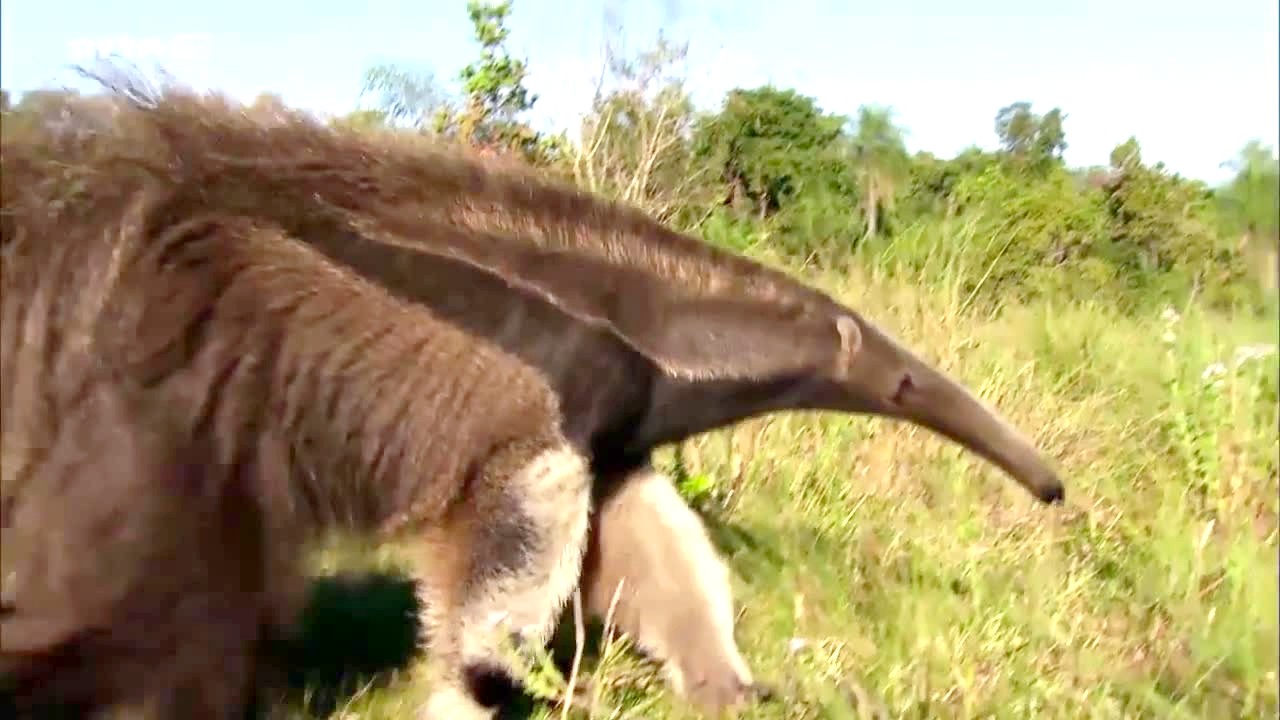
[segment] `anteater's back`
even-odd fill
[[[495,451],[508,458],[563,452],[555,398],[534,371],[329,263],[271,223],[215,201],[196,205],[205,155],[165,150],[164,139],[124,117],[96,134],[34,133],[3,141],[0,290],[0,437],[2,443],[0,672],[14,672],[20,701],[96,705],[152,703],[157,717],[224,717],[242,706],[252,678],[258,632],[298,602],[297,541],[313,523],[347,522],[370,530],[446,523],[449,510],[476,483],[502,482],[483,469]],[[437,441],[439,426],[451,426],[450,443]]]

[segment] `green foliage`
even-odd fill
[[[367,69],[364,75],[361,97],[372,93],[375,97],[373,109],[357,110],[346,117],[359,126],[369,123],[401,126],[406,125],[414,130],[423,131],[431,129],[447,106],[447,94],[438,87],[431,73],[417,73],[387,64],[380,64]]]
[[[1106,240],[1105,218],[1097,194],[1077,191],[1073,177],[1061,168],[1048,168],[1041,177],[1027,180],[1000,166],[989,166],[982,174],[963,178],[954,190],[959,202],[967,208],[961,220],[973,221],[978,242],[971,250],[973,278],[969,291],[982,290],[997,297],[1047,295],[1091,296],[1113,279],[1111,269],[1098,261],[1097,244]]]
[[[1063,153],[1067,146],[1063,124],[1066,117],[1059,108],[1054,108],[1042,116],[1033,112],[1030,103],[1020,101],[1001,108],[996,117],[995,129],[1004,150],[1011,164],[1018,169],[1041,172],[1061,161]]]
[[[771,248],[785,256],[825,267],[838,267],[849,259],[853,250],[870,225],[864,207],[851,202],[847,194],[828,188],[799,195],[766,223],[762,229],[767,231]],[[883,212],[883,205],[876,204],[877,212]]]
[[[499,153],[514,151],[534,163],[545,165],[556,162],[566,155],[564,138],[543,136],[531,128],[518,117],[533,107],[537,97],[526,88],[527,62],[510,57],[505,47],[510,32],[505,24],[512,10],[512,0],[490,3],[479,0],[468,0],[467,9],[480,50],[480,58],[459,70],[463,98],[455,100],[439,87],[431,73],[417,73],[389,64],[379,64],[365,71],[361,96],[374,95],[372,110],[342,118],[336,122],[359,127],[386,123],[409,128]]]
[[[538,138],[534,132],[517,120],[520,114],[532,108],[537,99],[524,85],[527,69],[525,62],[511,57],[504,47],[510,31],[505,25],[512,6],[511,0],[489,3],[478,0],[469,0],[467,7],[481,51],[480,58],[462,69],[459,76],[466,96],[466,107],[455,119],[463,138],[476,145],[519,149],[529,154],[536,151]]]
[[[1139,167],[1142,161],[1140,146],[1136,138],[1131,136],[1124,142],[1116,146],[1109,155],[1109,159],[1111,167],[1121,171]]]
[[[795,91],[766,86],[754,89],[730,91],[720,112],[705,118],[698,124],[693,140],[695,155],[717,169],[725,190],[724,200],[732,206],[754,214],[762,219],[784,206],[786,202],[802,193],[816,191],[832,179],[839,166],[834,151],[845,119],[824,114],[812,99]]]
[[[1274,148],[1266,147],[1256,140],[1248,143],[1234,160],[1227,164],[1237,173],[1234,179],[1216,195],[1225,231],[1245,237],[1247,241],[1258,241],[1274,247],[1280,244],[1280,159]]]
[[[1220,429],[1232,421],[1233,408],[1249,408],[1251,433],[1242,433],[1239,439],[1247,451],[1266,457],[1275,434],[1261,430],[1272,419],[1278,398],[1277,387],[1280,369],[1276,364],[1275,344],[1249,344],[1237,346],[1228,358],[1220,358],[1218,349],[1186,344],[1183,317],[1170,307],[1162,316],[1164,330],[1161,340],[1166,349],[1160,377],[1171,409],[1164,417],[1163,429],[1175,455],[1184,466],[1183,477],[1191,492],[1188,499],[1196,502],[1202,511],[1218,514],[1230,513],[1235,509],[1223,506],[1224,500],[1241,491],[1238,478],[1233,479],[1226,451],[1221,445]]]
[[[708,165],[695,159],[689,139],[696,119],[693,104],[681,78],[673,74],[673,68],[685,58],[688,46],[674,45],[660,35],[654,47],[627,58],[619,55],[614,48],[606,48],[606,68],[593,99],[591,109],[581,123],[577,151],[572,154],[573,179],[588,190],[615,198],[644,210],[659,219],[687,226],[706,214],[698,211],[710,204],[716,189],[708,179]]]
[[[1137,141],[1130,139],[1112,151],[1113,166],[1105,172],[1073,173],[1060,164],[1042,165],[1034,174],[1018,163],[992,161],[975,152],[949,162],[926,156],[916,158],[911,185],[915,203],[911,210],[915,219],[884,242],[873,243],[863,255],[894,271],[932,278],[957,276],[954,286],[973,302],[1002,303],[1041,296],[1062,298],[1101,297],[1129,309],[1197,297],[1219,307],[1259,308],[1262,298],[1234,241],[1216,229],[1215,208],[1205,187],[1167,172],[1161,165],[1145,166]],[[963,159],[975,171],[958,166]]]
[[[699,234],[707,241],[715,245],[741,253],[751,252],[769,241],[769,233],[765,227],[749,218],[744,218],[724,207],[715,207],[707,214],[698,227]]]
[[[707,474],[695,474],[682,478],[678,486],[678,490],[682,497],[690,504],[696,507],[701,505],[711,495],[715,488],[715,480]]]
[[[1216,230],[1208,191],[1202,184],[1185,180],[1164,170],[1162,165],[1149,166],[1143,165],[1137,141],[1131,139],[1112,152],[1114,174],[1104,183],[1105,205],[1111,222],[1107,257],[1131,290],[1165,298],[1169,290],[1188,293],[1192,288],[1204,293],[1210,301],[1230,304],[1249,301],[1241,287],[1247,271],[1235,243]]]
[[[927,152],[919,153],[909,161],[907,186],[903,206],[898,214],[905,220],[919,220],[927,218],[949,217],[964,209],[955,193],[958,183],[965,178],[982,174],[985,170],[999,162],[999,156],[971,146],[950,159],[940,159]]]
[[[503,25],[511,10],[511,0],[492,4],[471,0],[468,3],[468,12],[481,47],[481,59],[461,69],[460,76],[466,93],[473,103],[481,106],[483,114],[490,120],[510,122],[518,114],[532,108],[537,99],[523,84],[527,71],[526,62],[509,57],[504,47],[510,31]]]
[[[941,221],[926,215],[886,239],[868,244],[860,253],[861,262],[871,263],[892,275],[927,278],[946,284],[966,305],[1022,302],[1038,297],[1092,297],[1114,283],[1115,269],[1099,257],[1098,244],[1106,242],[1108,228],[1100,191],[1078,191],[1074,178],[1062,168],[1050,170],[1038,178],[1020,178],[1012,168],[991,162],[977,175],[959,175],[945,197],[954,209],[952,217]]]
[[[859,111],[853,134],[849,141],[851,161],[862,200],[861,207],[868,237],[874,237],[884,224],[884,215],[892,210],[899,192],[909,175],[910,159],[905,147],[903,131],[894,124],[891,109],[863,106]]]

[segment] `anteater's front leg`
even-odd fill
[[[661,663],[674,690],[711,715],[744,704],[762,694],[734,639],[734,611],[729,570],[717,553],[700,518],[680,496],[671,479],[647,466],[601,479],[602,496],[593,523],[582,579],[585,607],[595,617],[604,621],[613,603],[612,623],[629,636],[638,648]]]
[[[586,459],[566,445],[514,444],[496,453],[470,483],[466,502],[459,504],[443,525],[431,531],[422,565],[426,591],[424,627],[431,639],[432,685],[422,717],[437,720],[467,720],[493,717],[497,705],[519,684],[520,674],[503,647],[509,639],[539,647],[545,645],[564,602],[578,582],[589,521],[591,477]]]

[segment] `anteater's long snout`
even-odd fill
[[[954,379],[929,365],[870,324],[862,326],[862,347],[851,369],[848,388],[875,413],[907,420],[938,433],[967,448],[1000,468],[1042,502],[1061,503],[1066,493],[1061,479],[1032,441]]]
[[[970,449],[1002,469],[1040,500],[1049,503],[1061,502],[1064,498],[1064,486],[1058,475],[1027,436],[1016,429],[957,382],[922,363],[904,375],[895,398],[896,409],[904,418],[929,428]]]

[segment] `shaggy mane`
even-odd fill
[[[535,247],[576,254],[650,274],[679,295],[752,297],[788,305],[830,306],[832,299],[783,273],[670,229],[636,209],[602,199],[512,162],[498,168],[455,148],[406,132],[332,127],[302,112],[290,111],[264,119],[222,93],[197,93],[174,83],[151,85],[135,74],[111,69],[91,76],[107,90],[106,95],[72,102],[72,130],[45,134],[60,156],[78,158],[79,167],[66,167],[64,181],[50,187],[16,189],[23,204],[39,208],[74,186],[76,177],[89,173],[115,173],[127,177],[140,171],[166,176],[170,182],[202,187],[201,197],[173,197],[171,213],[183,217],[202,202],[240,208],[248,215],[268,218],[297,235],[357,224],[406,239],[434,221],[502,236],[518,236]],[[6,206],[12,189],[5,185]]]

